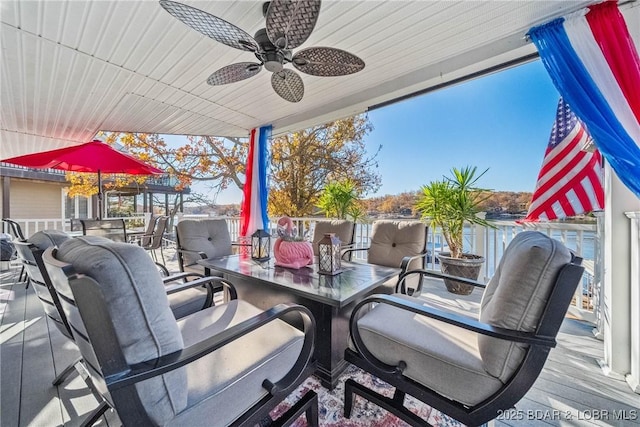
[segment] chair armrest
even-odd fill
[[[176,251],[178,258],[180,268],[183,272],[185,267],[189,267],[198,265],[196,260],[196,262],[186,263],[184,258],[184,254],[188,254],[192,255],[197,258],[206,259],[207,257],[205,253],[200,251],[194,251],[178,248],[177,247]],[[205,274],[210,275],[210,269],[204,267]]]
[[[202,259],[207,259],[207,255],[203,252],[199,251],[186,250],[186,249],[179,248],[175,250],[182,254],[188,254],[193,255]],[[187,264],[190,266],[191,265],[196,265],[196,263]]]
[[[165,284],[178,280],[182,280],[192,276],[197,277],[205,277],[202,274],[193,272],[181,272],[167,277],[163,277],[162,279]]]
[[[341,250],[341,258],[343,258],[344,260],[345,255],[350,254],[357,251],[367,251],[371,248],[357,248],[353,247],[355,248],[348,248],[345,250]]]
[[[486,284],[472,279],[445,274],[435,270],[419,269],[413,269],[415,270],[401,271],[396,288],[396,292],[400,293],[404,293],[404,279],[408,276],[414,274],[420,274],[421,278],[425,276],[444,279],[445,278],[455,280],[459,282],[481,288],[486,288]],[[422,289],[422,280],[420,280],[419,284],[414,293],[419,294]],[[403,260],[403,267],[404,265],[404,258]]]
[[[356,251],[356,244],[354,243],[348,243],[350,244],[345,244],[341,245],[340,255],[341,259],[348,261],[352,260],[351,259],[351,254],[355,249]],[[348,257],[344,257],[347,255],[348,253]]]
[[[315,334],[315,320],[311,312],[303,306],[292,304],[280,304],[274,307],[189,347],[177,352],[130,366],[128,371],[116,373],[105,377],[105,381],[110,390],[119,389],[172,371],[211,353],[266,324],[277,319],[281,319],[290,312],[299,312],[303,320],[304,332],[303,348],[293,367],[284,377],[274,384],[267,380],[263,381],[263,387],[273,394],[288,388],[300,377],[307,367],[313,354]]]
[[[182,273],[177,273],[173,275],[166,277],[163,278],[163,283],[164,281],[165,285],[169,283],[174,281],[188,279],[186,278],[193,277],[197,278],[210,277],[201,273],[195,272],[180,272]]]
[[[173,285],[165,285],[165,290],[167,295],[173,294],[184,290],[194,288],[200,286],[204,286],[208,288],[212,294],[217,291],[227,288],[230,300],[237,299],[237,292],[233,284],[221,277],[209,276],[205,276],[198,279]],[[220,284],[216,287],[214,283]]]

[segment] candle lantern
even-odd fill
[[[337,274],[341,272],[341,243],[334,233],[327,233],[318,243],[318,273],[332,275]]]
[[[251,256],[253,260],[261,262],[266,261],[270,259],[270,251],[271,247],[270,238],[270,234],[262,229],[258,229],[251,237]]]

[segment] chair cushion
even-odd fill
[[[176,426],[217,425],[223,426],[228,425],[268,393],[262,386],[264,378],[275,382],[282,378],[293,366],[302,349],[303,332],[277,319],[216,351],[188,365],[187,372],[189,386],[188,407],[175,418],[171,424]],[[189,346],[223,331],[263,311],[242,300],[234,300],[228,303],[209,308],[179,320],[178,324],[182,333],[185,346]]]
[[[208,257],[216,257],[230,255],[232,252],[231,240],[226,220],[222,219],[206,219],[204,220],[183,220],[178,223],[176,227],[181,248],[191,251],[201,252],[205,253]],[[186,264],[191,264],[196,262],[199,258],[195,257],[190,254],[184,254],[184,259]]]
[[[54,230],[43,230],[37,232],[30,236],[27,240],[30,243],[34,244],[39,249],[44,251],[46,249],[53,246],[59,247],[62,243],[71,238],[68,234],[62,231]]]
[[[76,271],[91,277],[99,284],[104,296],[125,360],[131,365],[172,353],[183,348],[183,340],[171,310],[160,275],[154,263],[143,248],[135,245],[110,241],[102,237],[84,236],[68,240],[60,246],[57,256],[62,261],[72,264]],[[187,405],[187,376],[183,369],[172,372],[137,384],[136,387],[142,404],[152,419],[159,424],[164,424]]]
[[[43,255],[32,252],[31,247],[17,246],[18,251],[21,258],[30,261],[24,265],[34,290],[42,304],[44,311],[48,317],[55,321],[54,323],[61,333],[68,338],[72,339],[71,333],[65,325],[66,319],[58,310],[57,302],[58,298],[54,296],[48,287],[49,279],[48,274],[42,271],[38,265],[39,259]],[[54,246],[58,246],[71,237],[62,231],[54,230],[44,230],[35,233],[27,239],[27,242],[33,245],[39,250],[43,251],[48,248]]]
[[[373,223],[370,248],[368,252],[368,263],[400,268],[403,257],[416,255],[422,252],[425,248],[426,224],[419,221],[408,221],[380,220]]]
[[[208,295],[206,290],[203,288],[194,288],[190,289],[185,289],[175,293],[168,295],[169,302],[171,310],[175,318],[179,319],[203,309]]]
[[[396,366],[403,360],[407,365],[404,375],[443,395],[467,405],[475,405],[500,389],[502,383],[485,371],[478,347],[477,334],[458,327],[385,304],[378,304],[357,322],[358,328],[366,348],[377,358],[384,363]],[[429,306],[428,302],[401,294],[393,294],[401,298]]]
[[[318,256],[318,242],[323,238],[325,233],[334,233],[340,240],[343,245],[348,245],[353,242],[354,226],[354,222],[347,220],[324,220],[322,221],[317,221],[315,224],[313,239],[312,243],[313,247],[314,255]]]
[[[572,257],[570,251],[558,241],[536,231],[525,231],[516,235],[509,245],[500,261],[495,273],[484,292],[481,304],[480,321],[497,327],[532,332],[536,327],[559,272],[564,265],[570,262]],[[485,368],[488,372],[504,381],[508,380],[524,357],[526,346],[482,335],[479,339],[479,347]]]

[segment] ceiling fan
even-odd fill
[[[263,67],[272,73],[271,84],[276,93],[287,101],[298,102],[304,97],[304,85],[302,79],[296,72],[283,66],[290,63],[298,70],[304,73],[316,76],[339,76],[351,74],[362,70],[366,64],[360,58],[343,50],[326,47],[310,47],[293,54],[292,50],[305,42],[314,28],[320,11],[320,0],[273,0],[262,5],[263,14],[266,19],[266,27],[257,31],[254,37],[232,24],[220,18],[198,9],[172,0],[160,0],[160,5],[173,16],[195,30],[221,43],[234,48],[254,53],[259,62],[240,62],[223,67],[213,73],[207,80],[208,85],[223,85],[243,80],[256,75]]]

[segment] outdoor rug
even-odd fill
[[[352,378],[356,381],[386,396],[392,397],[394,391],[393,387],[353,365],[349,365],[345,371],[340,377],[338,385],[330,391],[320,385],[319,381],[315,376],[311,376],[302,384],[281,404],[270,414],[276,418],[298,400],[309,389],[313,390],[318,394],[319,402],[319,425],[325,427],[404,427],[408,425],[387,411],[368,401],[356,395],[350,419],[345,418],[343,413],[344,381],[348,378]],[[434,426],[443,427],[453,426],[458,427],[463,426],[461,423],[416,400],[408,395],[405,403],[409,409]],[[307,427],[306,419],[303,415],[291,427]]]

